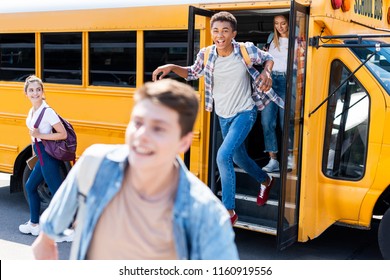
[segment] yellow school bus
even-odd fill
[[[90,145],[96,143],[123,143],[125,129],[133,104],[133,94],[136,88],[151,79],[151,73],[157,66],[167,63],[191,65],[199,48],[212,44],[209,23],[213,13],[223,10],[232,12],[238,20],[237,41],[251,41],[261,48],[273,30],[273,16],[280,14],[289,14],[289,46],[285,111],[283,130],[279,130],[281,170],[273,175],[278,179],[265,206],[257,207],[255,201],[259,186],[239,167],[234,168],[237,174],[236,209],[240,217],[236,227],[275,235],[278,249],[282,249],[295,242],[305,242],[317,237],[333,224],[345,225],[362,229],[370,229],[374,218],[381,218],[378,239],[384,258],[390,258],[390,107],[390,0],[236,1],[225,0],[181,1],[132,1],[128,0],[108,1],[64,1],[58,4],[54,1],[32,1],[12,0],[0,5],[0,171],[11,173],[11,192],[23,191],[28,172],[25,162],[31,152],[25,120],[30,104],[23,94],[23,81],[31,73],[43,78],[48,103],[61,115],[72,123],[78,135],[78,156]],[[201,104],[191,148],[183,157],[193,173],[210,186],[216,195],[220,196],[221,187],[216,162],[216,152],[221,142],[221,133],[215,116],[204,110],[204,85],[202,80],[191,84],[199,93]],[[246,141],[248,152],[261,167],[267,163],[259,112],[257,120]],[[293,141],[293,169],[287,169],[288,141]],[[41,199],[50,199],[50,194],[44,195],[46,188],[42,184]],[[282,132],[293,130],[293,138]],[[170,78],[185,81],[171,73]]]

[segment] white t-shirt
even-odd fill
[[[42,104],[35,113],[34,111],[33,113],[33,108],[30,109],[26,120],[26,124],[28,128],[28,129],[33,130],[36,122],[41,112],[44,107],[48,107],[45,112],[41,121],[38,128],[40,133],[43,134],[48,134],[52,133],[52,126],[60,122],[60,120],[58,116],[53,109],[49,107],[47,103],[44,100]],[[33,143],[34,141],[34,137],[31,137],[32,141]],[[41,141],[41,139],[37,138],[38,141]]]
[[[228,57],[218,57],[215,62],[215,66],[213,74],[213,95],[216,114],[221,117],[228,118],[235,116],[237,113],[249,110],[251,110],[255,104],[251,96],[252,89],[251,86],[251,79],[244,64],[242,63],[241,59],[232,52]]]
[[[281,37],[279,38],[280,48],[280,52],[276,46],[275,47],[274,41],[272,41],[269,48],[269,52],[274,58],[274,60],[273,71],[282,72],[286,72],[287,68],[288,50],[288,38]]]

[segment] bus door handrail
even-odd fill
[[[312,46],[316,47],[317,49],[321,47],[328,48],[340,47],[338,48],[346,47],[366,47],[368,46],[373,48],[374,44],[370,45],[371,44],[361,44],[363,39],[372,38],[390,38],[390,34],[349,34],[347,35],[339,35],[319,36],[315,36],[309,39],[309,45]],[[334,39],[342,40],[349,39],[356,39],[358,40],[358,44],[351,44],[354,45],[348,44],[325,44],[327,43],[319,44],[325,40],[332,40]],[[386,44],[381,44],[382,47],[387,47],[390,45]]]
[[[390,35],[369,34],[367,35],[355,35],[321,36],[317,36],[309,39],[310,46],[314,46],[318,48],[322,47],[327,48],[375,48],[374,52],[369,55],[347,78],[343,80],[337,88],[329,95],[313,110],[309,114],[309,118],[319,109],[336,93],[338,89],[346,83],[359,69],[363,66],[375,55],[380,51],[381,47],[390,47],[390,44],[382,44],[378,43],[372,44],[361,44],[363,38],[377,38],[390,37]],[[353,38],[357,38],[360,44],[319,44],[319,42],[323,40],[342,39],[351,39]]]

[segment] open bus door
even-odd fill
[[[187,64],[185,65],[192,65],[194,62],[195,49],[196,45],[195,34],[195,16],[198,15],[207,17],[211,17],[213,13],[207,10],[200,9],[193,6],[189,6],[188,21],[188,31],[187,52]],[[188,149],[184,155],[184,162],[189,170],[190,168],[190,149]],[[192,82],[187,82],[192,86],[193,86],[193,82],[191,81]]]
[[[296,242],[298,237],[298,226],[300,191],[300,161],[302,152],[301,148],[302,144],[303,106],[305,83],[306,47],[309,15],[309,8],[291,0],[290,20],[289,25],[289,47],[287,73],[287,88],[285,104],[284,131],[289,133],[283,133],[280,177],[281,175],[281,189],[279,199],[279,208],[277,232],[277,246],[280,251]],[[292,162],[292,169],[287,169],[288,156]]]
[[[284,131],[292,131],[292,133],[283,133],[283,139],[281,147],[281,172],[272,173],[276,181],[267,204],[261,207],[256,206],[256,198],[258,191],[258,183],[239,167],[235,167],[236,179],[236,209],[239,214],[239,219],[235,227],[269,234],[277,236],[278,249],[283,249],[297,241],[298,229],[298,218],[300,173],[299,162],[301,155],[301,140],[303,113],[303,104],[307,33],[309,8],[291,1],[290,18],[289,47],[287,77],[287,94],[285,105],[285,112],[294,112],[294,114],[285,114]],[[286,9],[274,8],[266,9],[253,7],[254,13],[249,10],[230,10],[238,19],[243,27],[237,37],[237,41],[255,40],[262,38],[256,43],[264,43],[269,34],[273,29],[273,16],[280,13],[285,13]],[[216,163],[216,153],[222,141],[221,131],[214,111],[210,117],[210,130],[202,136],[209,137],[208,185],[217,196],[221,198],[221,184],[218,169]],[[194,39],[195,29],[195,15],[202,16],[210,18],[215,12],[190,6],[189,10],[188,33],[188,65],[193,65],[195,43]],[[260,157],[266,153],[256,151],[262,146],[262,138],[260,122],[261,114],[259,113],[258,120],[247,140],[248,152],[260,166],[264,166],[264,158]],[[267,28],[253,32],[244,28],[255,22],[255,26],[267,26]],[[199,48],[210,44],[212,38],[201,38]],[[287,160],[290,153],[293,158],[293,170],[287,170]],[[244,34],[253,36],[247,39]]]
[[[207,21],[209,24],[210,19],[214,13],[213,11],[198,8],[193,6],[189,6],[188,21],[188,40],[187,65],[191,65],[194,63],[196,42],[195,37],[195,16],[202,16],[209,19]],[[207,180],[210,186],[211,190],[216,191],[215,180],[210,178],[215,178],[216,166],[216,134],[214,129],[217,125],[217,119],[214,110],[211,115],[210,126],[210,141],[209,150],[210,166]],[[184,156],[184,160],[188,168],[189,167],[190,157],[190,151],[188,150]],[[204,39],[204,46],[210,45],[211,39],[207,33]],[[198,46],[200,48],[202,47]],[[200,109],[203,110],[203,108]]]

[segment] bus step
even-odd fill
[[[296,181],[298,179],[295,173],[289,172],[287,174],[287,179],[291,180],[295,180]],[[238,174],[248,174],[244,170],[238,167],[234,167],[234,171]],[[266,174],[268,174],[275,178],[280,178],[280,172],[273,172],[269,173]]]
[[[276,227],[272,227],[264,225],[261,225],[243,221],[240,221],[240,216],[239,219],[234,226],[234,227],[259,232],[267,234],[276,236],[277,232]]]
[[[258,198],[251,195],[244,194],[238,193],[235,194],[235,199],[238,200],[242,200],[244,201],[256,203]],[[273,199],[267,199],[269,200],[265,203],[268,205],[274,206],[278,206],[278,201]],[[222,197],[222,193],[220,190],[218,193],[218,197],[220,198]]]

